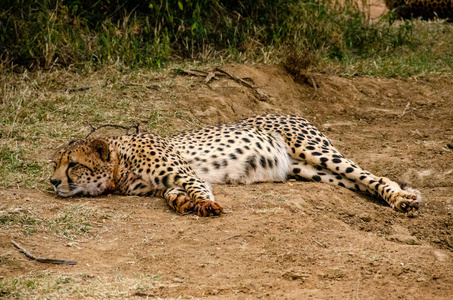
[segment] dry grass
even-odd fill
[[[27,208],[11,206],[4,206],[0,207],[0,226],[5,230],[12,228],[19,231],[24,235],[30,236],[35,234],[44,235],[49,235],[69,240],[80,240],[84,237],[88,238],[90,234],[96,232],[96,225],[102,220],[109,218],[109,215],[102,214],[85,204],[76,204],[74,205],[67,205],[62,208],[58,208],[54,205],[47,207],[57,212],[49,216],[45,216],[43,211],[37,211],[31,206]]]
[[[121,298],[133,296],[146,296],[146,293],[142,293],[143,290],[157,290],[161,287],[166,286],[173,286],[176,284],[162,280],[160,276],[144,273],[138,273],[135,277],[125,276],[118,269],[113,281],[107,280],[99,276],[80,274],[55,275],[51,273],[44,272],[38,275],[27,275],[10,278],[6,278],[0,279],[0,296],[7,296],[12,298],[29,299],[51,299],[56,298],[60,299],[77,298],[94,298],[96,299]]]

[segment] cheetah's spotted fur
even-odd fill
[[[378,177],[364,170],[341,154],[323,134],[304,118],[297,116],[273,115],[265,115],[245,119],[236,123],[218,125],[181,133],[166,139],[152,133],[95,139],[76,140],[61,149],[53,156],[56,167],[51,179],[57,194],[64,197],[80,194],[95,195],[114,192],[127,195],[150,195],[164,197],[171,207],[181,213],[193,211],[202,216],[218,214],[222,211],[221,205],[216,203],[209,184],[281,181],[291,178],[329,183],[355,190],[370,193],[384,199],[390,206],[400,211],[407,212],[418,209],[421,198],[419,192],[410,188],[403,188],[395,182],[383,177]]]

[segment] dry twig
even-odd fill
[[[148,89],[159,90],[160,86],[158,85],[147,85],[132,83],[126,83],[121,86],[122,87],[127,87],[132,86],[143,87]]]
[[[208,83],[210,83],[208,82],[212,80],[210,79],[214,79],[216,75],[214,72],[209,72],[206,77],[205,80],[206,85]]]
[[[328,247],[326,245],[318,241],[313,237],[311,239],[317,244],[322,247],[324,248]]]
[[[13,240],[10,242],[17,248],[27,257],[38,262],[43,263],[61,264],[70,265],[75,265],[78,263],[75,261],[64,260],[56,259],[52,259],[40,257],[37,257],[33,255],[27,250],[21,246]]]
[[[210,71],[208,72],[200,70],[188,69],[183,69],[178,71],[184,74],[195,76],[209,78],[210,76],[210,80],[213,79],[219,79],[215,77],[217,77],[226,76],[222,73],[218,72],[213,71],[215,72]]]
[[[224,242],[231,239],[237,238],[242,236],[242,234],[237,234],[239,235],[234,235],[229,237],[225,239],[222,239],[221,242]]]
[[[245,80],[231,74],[219,68],[214,69],[224,74],[232,79],[238,83],[252,90],[256,98],[261,101],[266,101],[271,99],[272,98],[263,91],[256,87],[255,84],[251,84],[246,81]]]
[[[90,89],[94,87],[92,86],[83,86],[85,87],[73,88],[68,88],[61,90],[57,90],[56,92],[60,93],[69,92],[69,93],[81,91],[85,91]]]
[[[189,69],[184,69],[179,71],[185,74],[189,75],[201,77],[205,77],[205,84],[209,83],[213,79],[218,79],[217,77],[225,76],[248,88],[252,90],[256,98],[261,101],[267,101],[273,99],[263,91],[256,87],[256,86],[250,78],[240,78],[225,71],[219,68],[215,68],[215,70],[209,72],[197,70]],[[247,82],[245,79],[252,81],[252,83]]]

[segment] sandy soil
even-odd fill
[[[325,299],[450,299],[453,288],[453,221],[452,217],[453,191],[453,78],[434,78],[402,81],[390,79],[356,78],[350,79],[322,74],[313,74],[315,88],[288,74],[280,66],[230,66],[224,68],[238,77],[248,77],[272,99],[259,101],[249,89],[227,78],[221,78],[206,84],[203,77],[175,76],[173,92],[150,90],[148,97],[162,110],[183,111],[202,125],[230,121],[261,113],[283,113],[300,114],[312,121],[329,136],[343,153],[373,173],[407,182],[422,192],[424,201],[416,217],[410,218],[393,210],[380,201],[339,187],[312,182],[291,182],[242,186],[214,186],[215,199],[225,207],[226,213],[220,217],[206,218],[179,215],[169,209],[162,199],[115,196],[63,199],[45,191],[21,190],[0,190],[5,210],[27,211],[44,218],[51,218],[62,208],[78,205],[95,212],[89,218],[91,231],[73,241],[48,233],[30,235],[14,226],[0,232],[0,277],[40,275],[71,277],[71,281],[60,283],[68,296],[160,298]],[[62,266],[42,264],[28,260],[11,245],[12,238],[36,255],[76,260],[77,266]],[[185,127],[184,122],[176,118],[172,121],[175,126]]]

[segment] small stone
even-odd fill
[[[371,221],[371,217],[368,215],[364,215],[360,216],[360,219],[365,222],[369,222]]]
[[[445,261],[449,260],[450,256],[448,254],[441,252],[443,251],[436,250],[434,251],[433,252],[433,253],[437,261],[442,262],[447,262]]]
[[[284,278],[290,280],[303,280],[306,278],[310,277],[310,274],[303,272],[305,273],[301,273],[292,271],[289,271],[282,274],[283,279]]]

